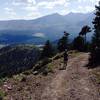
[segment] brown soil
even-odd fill
[[[100,100],[100,94],[98,90],[100,89],[100,86],[96,86],[96,82],[91,79],[91,71],[84,67],[88,62],[88,57],[89,57],[87,53],[83,53],[85,54],[80,54],[79,56],[72,58],[68,61],[68,65],[66,70],[58,70],[61,65],[61,59],[57,60],[54,61],[53,64],[55,68],[54,71],[54,73],[50,73],[46,76],[40,75],[35,76],[31,74],[27,76],[26,77],[26,81],[24,82],[18,82],[13,80],[13,78],[12,78],[7,81],[12,87],[12,89],[7,91],[6,94],[7,94],[6,99],[9,100]],[[2,85],[1,88],[3,90],[4,90]]]

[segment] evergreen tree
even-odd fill
[[[100,1],[98,6],[95,6],[96,10],[95,16],[96,14],[96,16],[93,22],[94,26],[94,34],[92,39],[92,43],[91,54],[90,63],[94,65],[96,64],[100,64]]]
[[[41,58],[47,58],[45,57],[49,58],[47,57],[52,57],[53,55],[54,54],[52,45],[49,40],[47,40],[43,48],[42,55],[41,53]]]
[[[73,42],[73,47],[74,49],[82,52],[83,50],[84,52],[84,38],[83,37],[79,35],[79,36],[76,37]]]
[[[80,35],[85,36],[85,37],[84,41],[86,45],[86,37],[87,33],[91,32],[91,28],[90,27],[86,25],[87,26],[84,26],[79,34]]]
[[[66,32],[64,32],[64,36],[58,41],[58,48],[59,52],[62,52],[66,50],[64,49],[68,49],[68,35],[70,35]]]

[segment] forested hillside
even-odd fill
[[[39,60],[40,54],[40,50],[36,47],[33,45],[19,45],[15,46],[8,46],[1,49],[0,50],[0,76],[4,76],[16,74],[18,73],[26,70],[32,68],[33,65]]]

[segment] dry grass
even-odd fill
[[[92,72],[95,77],[96,83],[99,84],[100,84],[100,69],[94,69],[96,70],[92,70],[94,71]]]

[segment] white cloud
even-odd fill
[[[32,19],[43,16],[44,15],[45,15],[58,12],[59,13],[64,15],[70,12],[79,12],[86,13],[94,10],[96,8],[94,7],[96,3],[97,5],[99,0],[8,0],[6,3],[6,4],[4,8],[4,10],[7,16],[14,16],[14,18]],[[8,2],[8,1],[12,1],[13,2]]]
[[[92,2],[94,4],[98,4],[98,3],[100,0],[90,0],[90,2]]]
[[[3,9],[8,12],[13,11],[13,9],[7,7],[5,8]]]
[[[20,11],[20,14],[24,12],[25,16],[24,14],[23,17],[25,19],[33,19],[37,17],[40,17],[41,15],[36,4],[35,0],[15,0],[12,2],[12,6],[16,9]],[[26,13],[26,14],[25,15],[25,13]],[[21,18],[22,18],[22,17],[21,16]]]
[[[69,11],[63,10],[62,9],[59,13],[62,15],[64,15],[68,13],[69,13]]]
[[[39,17],[41,13],[39,11],[40,9],[47,10],[48,8],[48,13],[50,9],[51,10],[54,12],[54,10],[60,13],[63,14],[65,14],[71,11],[72,13],[72,11],[77,12],[89,12],[94,10],[94,8],[93,8],[94,4],[98,2],[100,0],[87,0],[89,1],[85,0],[14,0],[13,5],[18,6],[20,5],[22,9],[23,9],[30,12],[31,14],[29,15],[33,15],[33,12],[37,13],[39,13],[34,15],[39,15]],[[73,8],[73,6],[76,1],[77,6],[76,4],[76,8]],[[92,3],[93,5],[93,6],[90,6],[89,3]],[[59,10],[60,8],[61,6],[61,10],[60,10],[57,11],[58,7],[59,7]],[[70,8],[69,10],[69,6],[72,6],[71,10]],[[86,6],[82,5],[85,4],[86,4]]]
[[[39,10],[35,7],[31,6],[25,6],[27,7],[23,7],[22,9],[28,11],[33,11],[37,12]]]
[[[32,5],[36,5],[36,4],[35,0],[13,0],[12,5],[15,6],[23,6]]]
[[[35,0],[13,0],[13,2],[25,3],[31,3],[36,4]]]
[[[42,33],[36,33],[32,35],[35,37],[40,37],[44,38],[46,36]]]
[[[5,12],[6,13],[10,15],[16,15],[16,14],[13,9],[9,8],[5,7],[7,8],[4,8]]]
[[[85,5],[84,10],[82,6],[78,6],[79,12],[85,13],[89,12],[93,12],[91,11],[95,10],[95,8],[90,6],[86,6]],[[77,10],[76,11],[77,13]]]
[[[52,9],[57,6],[63,6],[68,4],[69,3],[65,0],[55,0],[53,1],[43,1],[38,3],[37,6],[40,7],[47,8],[48,9]]]
[[[6,8],[8,7],[4,8],[5,12],[4,13],[9,16],[7,16],[8,18],[9,19],[17,18],[17,14],[16,13],[12,8]]]
[[[36,4],[36,1],[34,0],[27,0],[28,2],[29,3]]]

